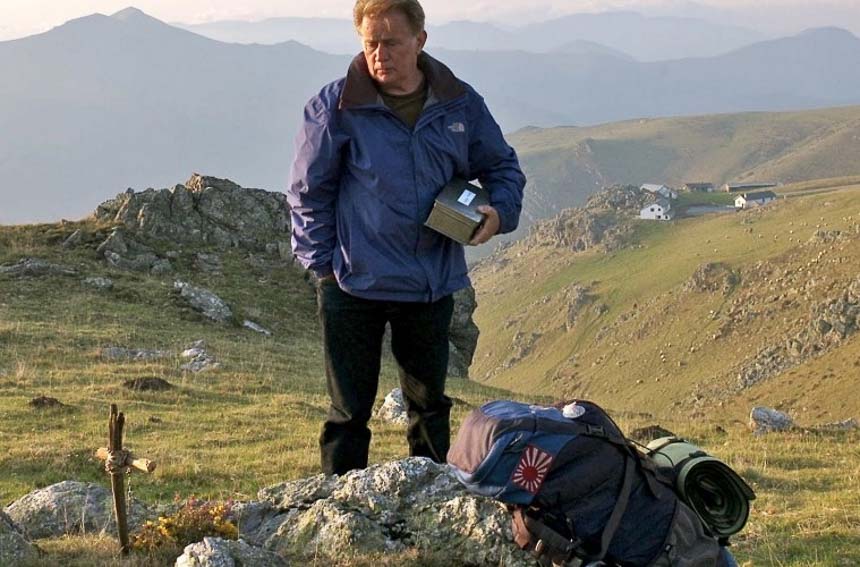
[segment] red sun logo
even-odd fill
[[[553,458],[550,454],[536,447],[529,445],[523,453],[521,458],[513,472],[512,479],[513,483],[532,494],[536,494],[540,488],[549,471]]]

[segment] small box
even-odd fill
[[[489,193],[486,189],[470,183],[462,178],[455,178],[446,184],[437,196],[430,214],[425,223],[426,226],[462,244],[467,244],[471,239],[484,219],[484,215],[476,210],[480,205],[490,205]]]

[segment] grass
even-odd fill
[[[106,475],[92,455],[106,441],[108,404],[116,402],[127,415],[127,446],[159,464],[154,474],[132,477],[133,494],[150,503],[173,501],[174,497],[251,499],[261,487],[318,473],[317,434],[327,406],[313,292],[297,272],[287,267],[253,268],[237,250],[224,254],[224,274],[204,276],[190,270],[191,257],[180,256],[174,276],[162,277],[111,271],[87,247],[65,250],[58,244],[77,227],[96,242],[102,229],[84,222],[24,227],[0,227],[0,265],[33,255],[77,268],[79,276],[14,279],[0,277],[0,499],[6,504],[37,488],[67,479],[107,483]],[[600,398],[627,430],[656,422],[693,439],[749,477],[759,495],[748,529],[737,540],[736,555],[748,565],[852,565],[860,562],[860,454],[857,434],[824,436],[799,433],[752,438],[733,412],[719,413],[695,421],[618,398]],[[552,295],[574,280],[592,284],[611,309],[604,317],[614,317],[632,302],[642,302],[684,280],[699,261],[701,233],[685,221],[676,225],[642,224],[637,237],[648,246],[610,256],[592,254],[563,259],[545,278],[504,272],[493,281],[517,283],[496,296],[480,275],[482,344],[478,359],[488,359],[488,339],[507,346],[499,337],[507,313],[525,311],[522,321],[535,323],[558,303],[534,309],[534,299]],[[546,388],[542,373],[552,370],[553,361],[570,358],[592,340],[600,325],[587,318],[587,329],[572,342],[549,326],[537,344],[540,358],[519,373],[519,395],[491,387],[507,381],[495,379],[490,385],[460,380],[449,381],[449,394],[458,399],[452,418],[455,429],[470,409],[486,400],[511,397],[537,401],[541,394],[562,395],[563,387]],[[41,565],[171,565],[178,550],[118,560],[114,541],[96,533],[37,542],[47,554]],[[276,333],[270,339],[234,325],[210,324],[183,306],[171,291],[173,277],[210,287],[238,310]],[[109,361],[98,356],[105,345],[168,350],[176,354],[201,337],[223,367],[196,375],[182,371],[179,355],[150,363]],[[408,454],[402,428],[374,421],[371,462],[381,462]],[[742,242],[726,243],[722,258],[748,262],[785,251],[787,244],[769,238],[778,225],[761,222],[755,228],[766,234],[766,244],[750,256]],[[352,558],[345,565],[443,565],[444,558],[411,555]],[[166,392],[132,392],[120,386],[124,379],[158,375],[176,387]],[[116,284],[112,291],[96,292],[80,285],[82,276],[110,276]],[[27,402],[38,394],[56,397],[67,407],[36,411]],[[389,360],[383,367],[378,402],[396,383],[395,368]],[[671,270],[652,268],[672,245],[679,263]],[[733,227],[738,218],[702,220],[715,234]],[[624,281],[636,281],[641,289],[625,288]],[[548,262],[552,254],[537,256],[536,262]]]

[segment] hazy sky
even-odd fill
[[[514,24],[547,19],[568,13],[603,11],[622,8],[630,8],[656,14],[701,16],[736,23],[769,27],[772,32],[829,24],[847,27],[857,33],[860,28],[860,0],[710,0],[700,0],[695,3],[684,0],[476,0],[468,2],[461,0],[423,0],[430,24],[457,19],[467,19]],[[0,0],[0,41],[45,31],[70,19],[98,12],[108,15],[132,4],[153,16],[168,22],[199,23],[222,19],[255,20],[278,16],[304,16],[350,18],[352,0],[227,0]]]

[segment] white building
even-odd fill
[[[666,199],[678,199],[678,194],[667,186],[659,184],[643,184],[640,188],[641,191],[650,193]]]
[[[762,192],[750,193],[745,193],[735,198],[735,207],[738,209],[744,209],[761,206],[775,200],[778,197],[772,191],[763,191]]]
[[[658,196],[658,199],[653,203],[640,210],[640,219],[655,220],[662,220],[666,221],[674,219],[675,214],[674,208],[672,210],[671,202],[667,199]]]

